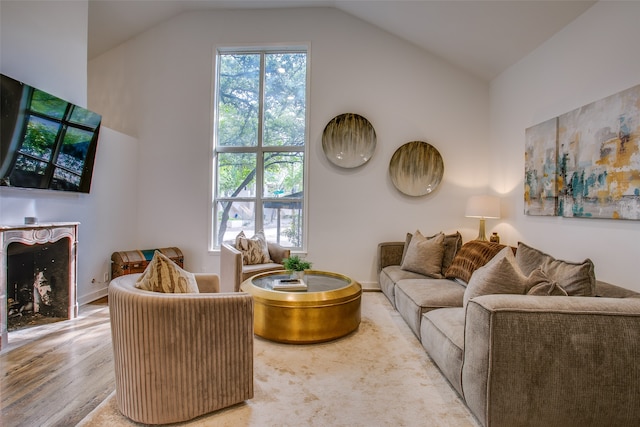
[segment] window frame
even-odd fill
[[[299,200],[295,199],[265,197],[263,177],[264,171],[264,154],[271,152],[301,152],[303,156],[303,169],[302,226],[302,247],[290,247],[292,253],[306,253],[309,239],[308,227],[309,219],[308,201],[309,149],[310,106],[310,92],[311,48],[310,43],[296,44],[251,45],[231,46],[227,45],[215,47],[213,53],[213,72],[211,96],[211,149],[209,181],[210,189],[210,196],[208,212],[208,220],[209,252],[220,253],[220,248],[217,244],[217,205],[220,200],[246,201],[255,203],[255,233],[263,228],[263,203],[273,201]],[[290,145],[278,146],[263,146],[264,92],[264,56],[271,53],[304,53],[306,57],[305,90],[305,119],[304,142],[303,147]],[[243,146],[229,147],[218,146],[218,99],[220,56],[226,54],[261,54],[259,118],[258,133],[258,144],[254,147],[247,147]],[[217,155],[224,153],[254,153],[256,157],[255,197],[218,197],[217,190],[218,166]]]

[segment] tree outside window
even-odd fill
[[[305,208],[304,198],[306,138],[307,58],[306,50],[251,50],[219,51],[217,57],[217,80],[215,97],[214,154],[213,246],[219,247],[222,242],[233,241],[240,230],[249,236],[262,229],[269,240],[294,249],[302,249],[305,244],[304,235]]]

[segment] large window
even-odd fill
[[[215,109],[213,167],[212,246],[217,249],[222,242],[233,241],[241,230],[249,237],[257,231],[263,230],[267,239],[293,249],[305,248],[305,157],[307,133],[307,49],[249,50],[218,50],[216,61]]]

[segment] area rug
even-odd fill
[[[449,426],[475,426],[479,425],[459,397],[426,354],[420,343],[381,292],[364,292],[362,302],[362,321],[357,331],[341,339],[326,343],[311,345],[287,345],[256,338],[254,352],[254,398],[243,403],[176,425],[193,426]],[[138,426],[118,412],[114,393],[85,418],[78,426]]]

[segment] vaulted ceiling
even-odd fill
[[[89,0],[89,27],[88,54],[90,59],[99,55],[151,27],[185,11],[211,9],[258,9],[292,7],[333,7],[359,18],[412,43],[437,56],[468,71],[480,78],[489,81],[528,54],[576,18],[596,2],[591,0],[513,0],[509,1],[461,0],[346,0],[115,0]]]

